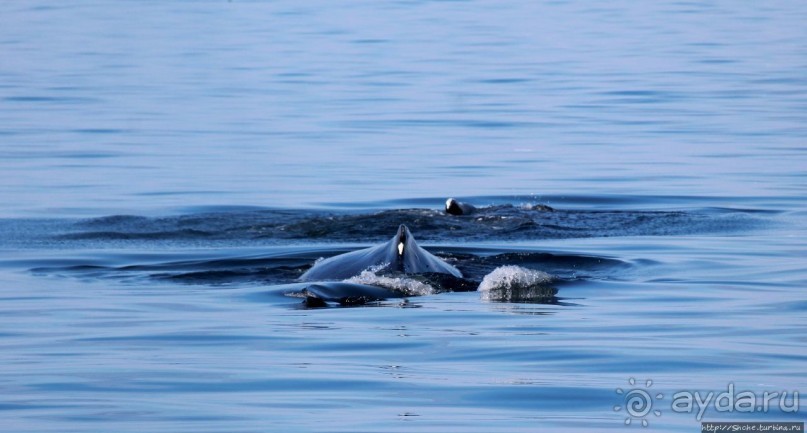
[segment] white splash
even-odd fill
[[[394,277],[379,275],[376,274],[377,269],[368,269],[358,275],[345,280],[344,281],[349,283],[364,284],[381,287],[402,292],[408,295],[417,296],[430,295],[434,293],[434,289],[429,285],[420,281],[403,276],[399,277]]]
[[[478,288],[483,301],[525,301],[542,299],[554,296],[555,290],[550,285],[553,278],[550,274],[544,272],[513,265],[497,267],[484,277]]]

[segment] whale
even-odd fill
[[[404,292],[366,284],[343,282],[322,282],[310,284],[299,292],[299,296],[304,297],[303,301],[306,307],[313,308],[326,307],[330,303],[337,303],[342,306],[347,306],[364,305],[371,302],[386,300],[392,298],[402,298],[406,296]]]
[[[397,272],[408,274],[448,274],[457,278],[462,278],[462,273],[456,268],[430,253],[418,245],[414,237],[406,226],[401,224],[396,233],[389,241],[379,245],[343,254],[322,260],[316,263],[300,277],[300,281],[315,281],[338,280],[346,279],[361,274],[364,270],[372,269],[376,271]]]
[[[448,198],[445,203],[444,210],[446,214],[456,216],[471,215],[476,213],[481,210],[469,203],[460,202],[453,198]],[[524,210],[528,210],[550,212],[554,212],[556,209],[544,204],[535,204],[533,205],[523,205],[519,207]],[[483,208],[483,211],[488,211],[488,214],[491,210],[507,208],[512,208],[512,205],[500,205],[498,206],[492,206],[487,208]]]
[[[469,215],[477,211],[476,207],[470,204],[457,201],[453,198],[448,198],[445,203],[445,212],[450,215]]]

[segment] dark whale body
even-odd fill
[[[453,198],[446,199],[445,208],[445,213],[452,215],[469,215],[477,211],[476,207],[470,204],[457,201]]]
[[[375,286],[362,284],[341,282],[325,282],[312,284],[303,289],[300,293],[305,297],[304,302],[307,307],[326,307],[330,303],[337,303],[342,306],[361,305],[376,301],[380,301],[392,298],[401,298],[407,296],[403,292]]]
[[[445,203],[445,213],[451,215],[457,216],[470,215],[475,214],[481,210],[469,203],[460,202],[453,198],[448,198]],[[552,212],[554,209],[547,205],[539,204],[528,206],[522,206],[522,209],[528,210]],[[508,207],[512,207],[512,205],[507,205],[494,206],[487,208],[488,211],[492,209]],[[481,211],[485,211],[484,207]]]
[[[299,278],[303,281],[328,280],[338,280],[345,279],[358,275],[363,271],[373,267],[384,266],[380,270],[407,273],[438,273],[449,274],[458,278],[462,278],[461,272],[453,266],[433,255],[418,245],[406,225],[401,225],[394,237],[384,244],[340,255],[326,259],[316,264]]]

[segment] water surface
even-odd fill
[[[605,6],[553,1],[262,2],[258,1],[35,2],[0,3],[0,366],[0,417],[9,432],[242,431],[624,431],[624,389],[649,387],[665,397],[653,403],[662,415],[648,414],[649,431],[698,431],[695,414],[672,413],[669,399],[677,391],[725,391],[729,385],[757,392],[807,389],[805,262],[807,168],[807,8],[797,2],[612,2]],[[476,291],[448,291],[358,307],[308,309],[284,292],[299,286],[297,279],[316,259],[387,241],[401,222],[407,224],[422,245],[459,267],[476,283],[500,266],[517,265],[553,275],[557,296],[549,302],[488,302]],[[804,420],[803,414],[776,410],[751,414],[706,412],[705,420]],[[480,215],[453,217],[442,214],[443,201],[452,195],[484,208]],[[549,204],[555,212],[536,212],[535,204]]]

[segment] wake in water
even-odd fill
[[[113,216],[83,220],[0,220],[0,233],[6,243],[57,246],[70,250],[81,249],[102,250],[124,246],[152,249],[199,247],[241,247],[260,246],[274,250],[271,254],[208,256],[195,258],[173,257],[168,253],[146,263],[136,257],[111,264],[108,255],[103,255],[96,260],[49,260],[31,268],[36,273],[94,279],[106,278],[160,281],[185,284],[226,285],[297,285],[289,292],[299,296],[303,291],[327,303],[360,304],[390,297],[426,295],[449,291],[480,291],[483,300],[507,302],[556,302],[557,286],[576,280],[616,278],[634,265],[615,258],[568,254],[562,255],[540,251],[458,246],[474,242],[622,236],[656,236],[737,232],[759,225],[764,221],[752,212],[724,210],[692,211],[576,210],[555,209],[541,204],[516,205],[506,204],[479,207],[449,200],[445,210],[416,208],[342,213],[320,211],[267,209],[196,214],[157,218],[134,216]],[[298,282],[316,260],[358,250],[353,247],[311,247],[310,243],[377,242],[395,232],[400,224],[407,224],[420,240],[446,242],[451,245],[427,250],[445,263],[445,268],[458,269],[462,277],[439,272],[406,273],[404,269],[380,269],[373,263],[334,279],[322,278],[307,285]]]
[[[0,220],[0,242],[10,245],[29,247],[37,243],[68,248],[129,246],[162,244],[172,246],[228,246],[308,244],[312,243],[377,242],[386,238],[403,223],[418,235],[419,241],[451,243],[628,236],[657,236],[736,233],[759,226],[764,220],[758,212],[726,209],[686,210],[635,210],[559,209],[540,204],[497,204],[485,207],[474,207],[472,212],[453,215],[443,209],[421,208],[387,209],[374,211],[342,212],[316,210],[240,209],[162,217],[119,215],[80,220],[59,219],[41,220]]]

